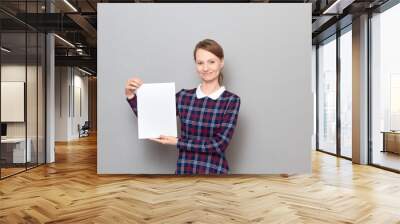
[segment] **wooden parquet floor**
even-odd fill
[[[21,174],[0,181],[0,223],[153,223],[305,223],[366,223],[377,224],[400,223],[400,175],[368,166],[353,165],[350,161],[336,158],[319,152],[313,152],[313,173],[306,175],[292,175],[288,177],[277,175],[239,175],[219,177],[178,177],[171,175],[112,175],[100,176],[96,174],[96,137],[89,137],[78,141],[56,144],[56,163],[39,167]]]

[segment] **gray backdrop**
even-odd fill
[[[173,174],[175,169],[177,154],[175,147],[162,145],[146,140],[138,140],[137,127],[137,120],[124,96],[124,86],[127,79],[133,76],[139,76],[146,82],[176,82],[176,90],[195,88],[201,82],[195,70],[193,58],[193,49],[196,43],[205,38],[215,39],[223,46],[225,54],[225,87],[241,97],[241,106],[237,128],[227,152],[227,157],[232,173],[258,174],[277,173],[298,173],[311,172],[311,140],[313,124],[313,104],[311,88],[311,4],[264,4],[260,3],[248,4],[232,3],[214,4],[106,4],[99,4],[98,13],[98,174]]]

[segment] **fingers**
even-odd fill
[[[130,80],[128,80],[127,84],[127,88],[132,88],[136,89],[140,87],[140,86],[144,83]]]
[[[139,83],[143,83],[143,82],[140,78],[136,77],[131,78],[128,80],[132,81],[135,81]]]
[[[162,138],[148,138],[151,140],[160,140]]]
[[[143,84],[144,83],[140,80],[128,80],[128,83],[134,85],[139,86]]]
[[[177,141],[178,141],[176,137],[168,136],[164,136],[162,135],[158,138],[149,138],[149,140],[165,145],[177,145]]]
[[[128,83],[133,84],[137,84],[135,85],[139,86],[143,84],[143,81],[139,78],[135,77],[130,79],[129,78]]]
[[[129,82],[128,84],[129,86],[138,88],[141,84],[139,83],[133,82]]]
[[[132,78],[127,80],[125,88],[125,93],[127,97],[133,97],[136,91],[143,83],[143,82],[140,78],[134,77]]]
[[[149,138],[149,140],[163,144],[165,144],[163,140],[159,138]]]
[[[159,144],[159,140],[157,139],[151,138],[147,139],[150,140],[154,142],[158,142]]]
[[[177,137],[170,136],[160,135],[160,139],[164,139],[168,140],[169,138],[169,140],[174,139]]]

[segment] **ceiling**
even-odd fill
[[[312,3],[312,29],[313,43],[317,43],[331,35],[335,32],[337,28],[344,27],[351,23],[352,17],[373,9],[388,1],[389,0],[340,0],[339,4],[335,4],[335,0],[253,0],[247,1],[233,0],[229,1],[213,0],[198,1],[141,0],[47,0],[48,4],[46,9],[46,0],[23,1],[17,0],[1,0],[0,5],[0,22],[2,34],[2,43],[8,42],[8,48],[13,47],[17,52],[24,53],[25,49],[20,46],[25,46],[25,38],[22,38],[26,29],[30,31],[49,32],[55,32],[59,37],[55,38],[56,50],[56,65],[80,66],[95,73],[97,52],[96,48],[97,32],[97,3],[145,3],[149,2],[164,3],[206,2],[213,3]],[[29,43],[26,52],[33,52],[36,47],[35,43]],[[61,39],[67,40],[70,44],[67,43]],[[324,12],[329,8],[330,11]],[[51,8],[52,13],[49,13]],[[337,23],[339,19],[341,22]]]

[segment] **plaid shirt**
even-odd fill
[[[228,173],[229,169],[228,163],[225,157],[225,152],[232,137],[237,121],[240,105],[240,98],[236,95],[226,90],[215,100],[208,97],[196,98],[196,89],[187,90],[183,89],[176,94],[176,101],[177,115],[179,116],[181,124],[181,135],[178,139],[177,147],[179,152],[175,174],[223,174]],[[137,115],[137,105],[136,96],[128,101],[135,114]]]

